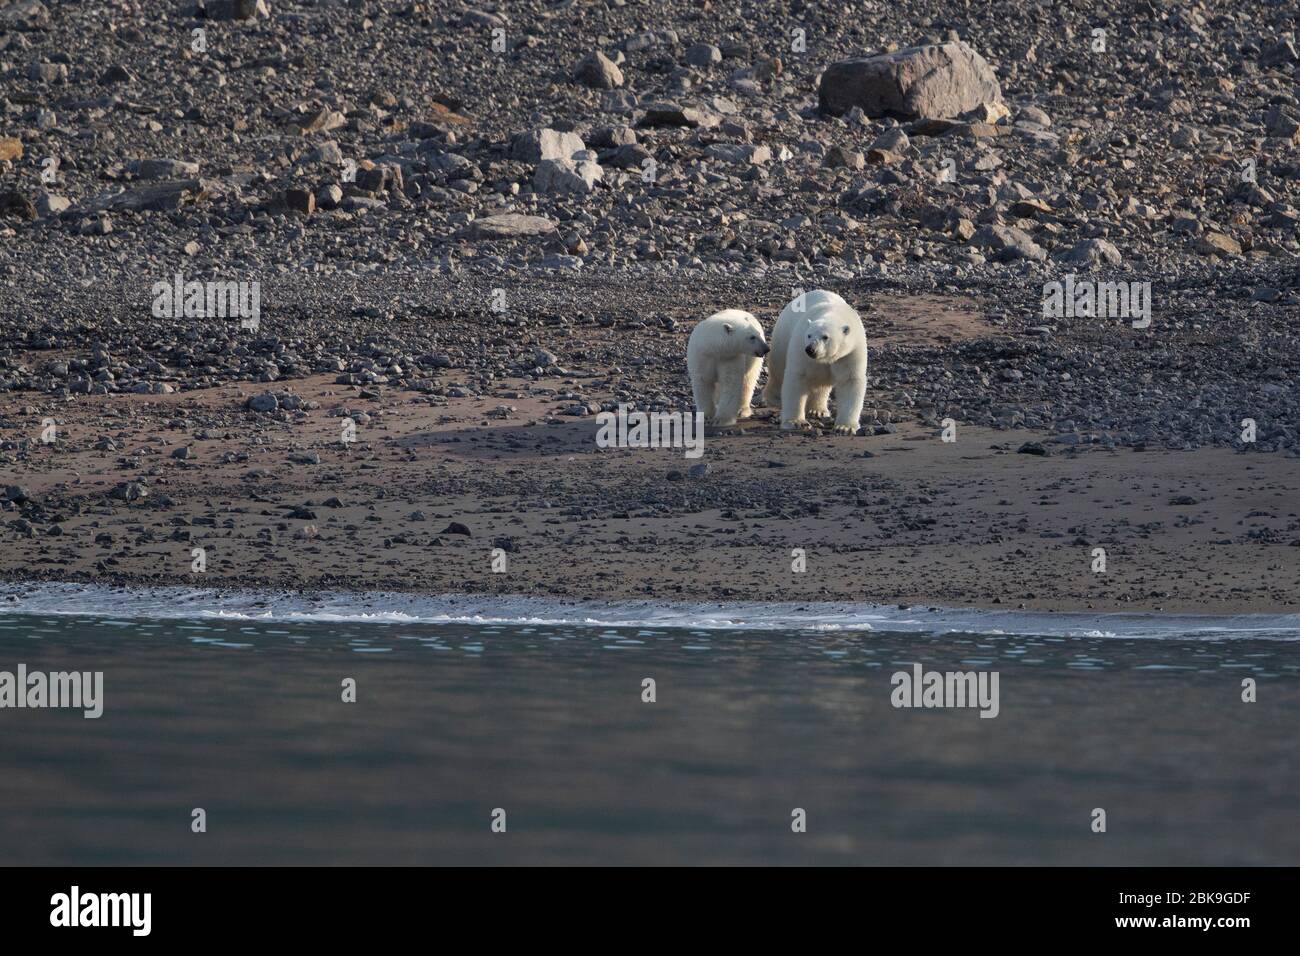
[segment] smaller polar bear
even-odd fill
[[[751,313],[728,308],[701,321],[692,331],[688,341],[687,362],[696,410],[712,423],[721,426],[735,425],[738,418],[752,417],[750,403],[762,366],[762,357],[769,352],[761,324]]]
[[[833,389],[837,408],[834,426],[835,433],[854,434],[859,428],[867,381],[868,351],[864,329],[860,316],[837,294],[822,289],[800,295],[783,309],[773,329],[769,374],[764,393],[765,403],[781,407],[781,429],[809,428],[805,413],[818,417],[830,417],[828,401]]]

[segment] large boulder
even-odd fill
[[[955,118],[984,104],[1001,104],[1001,90],[992,69],[984,58],[962,41],[908,47],[888,54],[855,57],[831,63],[823,73],[819,87],[819,108],[826,113],[838,116],[857,106],[870,117],[892,116],[903,119],[936,118]]]

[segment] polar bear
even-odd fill
[[[762,366],[762,357],[769,352],[761,324],[751,313],[728,308],[701,321],[692,331],[688,341],[687,362],[696,410],[704,415],[706,420],[721,426],[735,425],[737,418],[752,417],[750,403]]]
[[[858,430],[865,394],[868,364],[868,349],[861,317],[838,295],[823,289],[801,294],[783,309],[773,329],[769,373],[764,393],[765,403],[781,407],[781,429],[810,428],[804,412],[820,418],[830,416],[828,401],[833,388],[837,409],[834,426],[835,433],[853,434]]]

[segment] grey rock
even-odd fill
[[[130,502],[141,500],[149,495],[149,489],[140,482],[120,482],[109,493],[109,498]]]
[[[533,186],[535,191],[544,195],[557,193],[584,194],[591,192],[604,175],[601,168],[596,162],[590,161],[573,162],[568,160],[548,159],[539,163],[534,179]]]
[[[34,30],[43,28],[49,25],[50,19],[49,11],[40,0],[18,0],[18,2],[0,6],[0,27],[18,30]]]
[[[983,104],[1001,102],[1001,89],[991,68],[982,56],[961,40],[946,43],[920,45],[881,55],[853,57],[833,63],[824,71],[819,86],[819,108],[826,113],[839,116],[857,105],[869,117],[893,116],[908,119],[931,118],[955,118]]]
[[[135,161],[129,164],[130,171],[140,178],[150,180],[184,178],[193,178],[198,176],[200,167],[198,163],[168,158],[148,158]]]
[[[594,51],[577,64],[573,72],[573,79],[581,84],[594,89],[612,89],[623,86],[624,76],[620,68],[599,51]]]
[[[90,211],[168,211],[207,198],[210,186],[205,180],[185,179],[140,186],[113,193],[100,194],[85,207]]]
[[[270,11],[266,0],[205,0],[204,7],[208,19],[223,21],[249,20],[258,17],[270,17]]]
[[[707,43],[696,43],[689,47],[685,54],[685,59],[688,65],[698,68],[706,67],[722,62],[722,54],[718,47]]]
[[[685,107],[672,103],[660,102],[648,105],[643,116],[637,125],[645,127],[687,127],[692,128],[717,126],[721,118],[707,111],[691,107]]]
[[[1019,228],[995,224],[989,224],[979,229],[972,238],[972,243],[977,246],[994,250],[994,260],[1004,262],[1025,259],[1043,262],[1047,256],[1046,250],[1033,241],[1029,235]]]
[[[1115,246],[1105,239],[1093,238],[1081,240],[1057,258],[1073,266],[1122,265],[1123,257]]]
[[[556,230],[556,223],[544,217],[511,213],[507,213],[476,219],[462,230],[464,237],[476,239],[506,239],[527,236],[548,235]]]
[[[538,163],[550,159],[570,159],[574,153],[583,150],[585,146],[580,136],[571,132],[561,132],[548,128],[543,128],[522,133],[515,137],[511,145],[511,158],[530,163]]]
[[[246,401],[246,405],[250,410],[261,413],[265,413],[275,411],[280,407],[280,403],[275,393],[269,392],[265,392],[251,397]]]
[[[4,500],[20,504],[31,500],[31,496],[30,492],[25,486],[17,485],[7,485],[4,491]]]

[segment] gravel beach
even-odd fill
[[[1098,3],[1081,10],[1036,4],[591,3],[249,2],[84,4],[10,0],[0,17],[0,576],[48,580],[716,600],[847,600],[909,604],[1240,612],[1294,609],[1300,594],[1300,265],[1300,67],[1293,5]],[[794,294],[819,287],[838,292],[862,314],[872,358],[861,433],[783,435],[769,406],[736,429],[709,430],[701,459],[674,449],[598,448],[596,415],[619,408],[690,412],[684,348],[693,323],[724,307],[751,310],[767,329]],[[231,311],[190,307],[189,284],[229,284]],[[1099,285],[1124,286],[1126,310],[1107,308]]]

